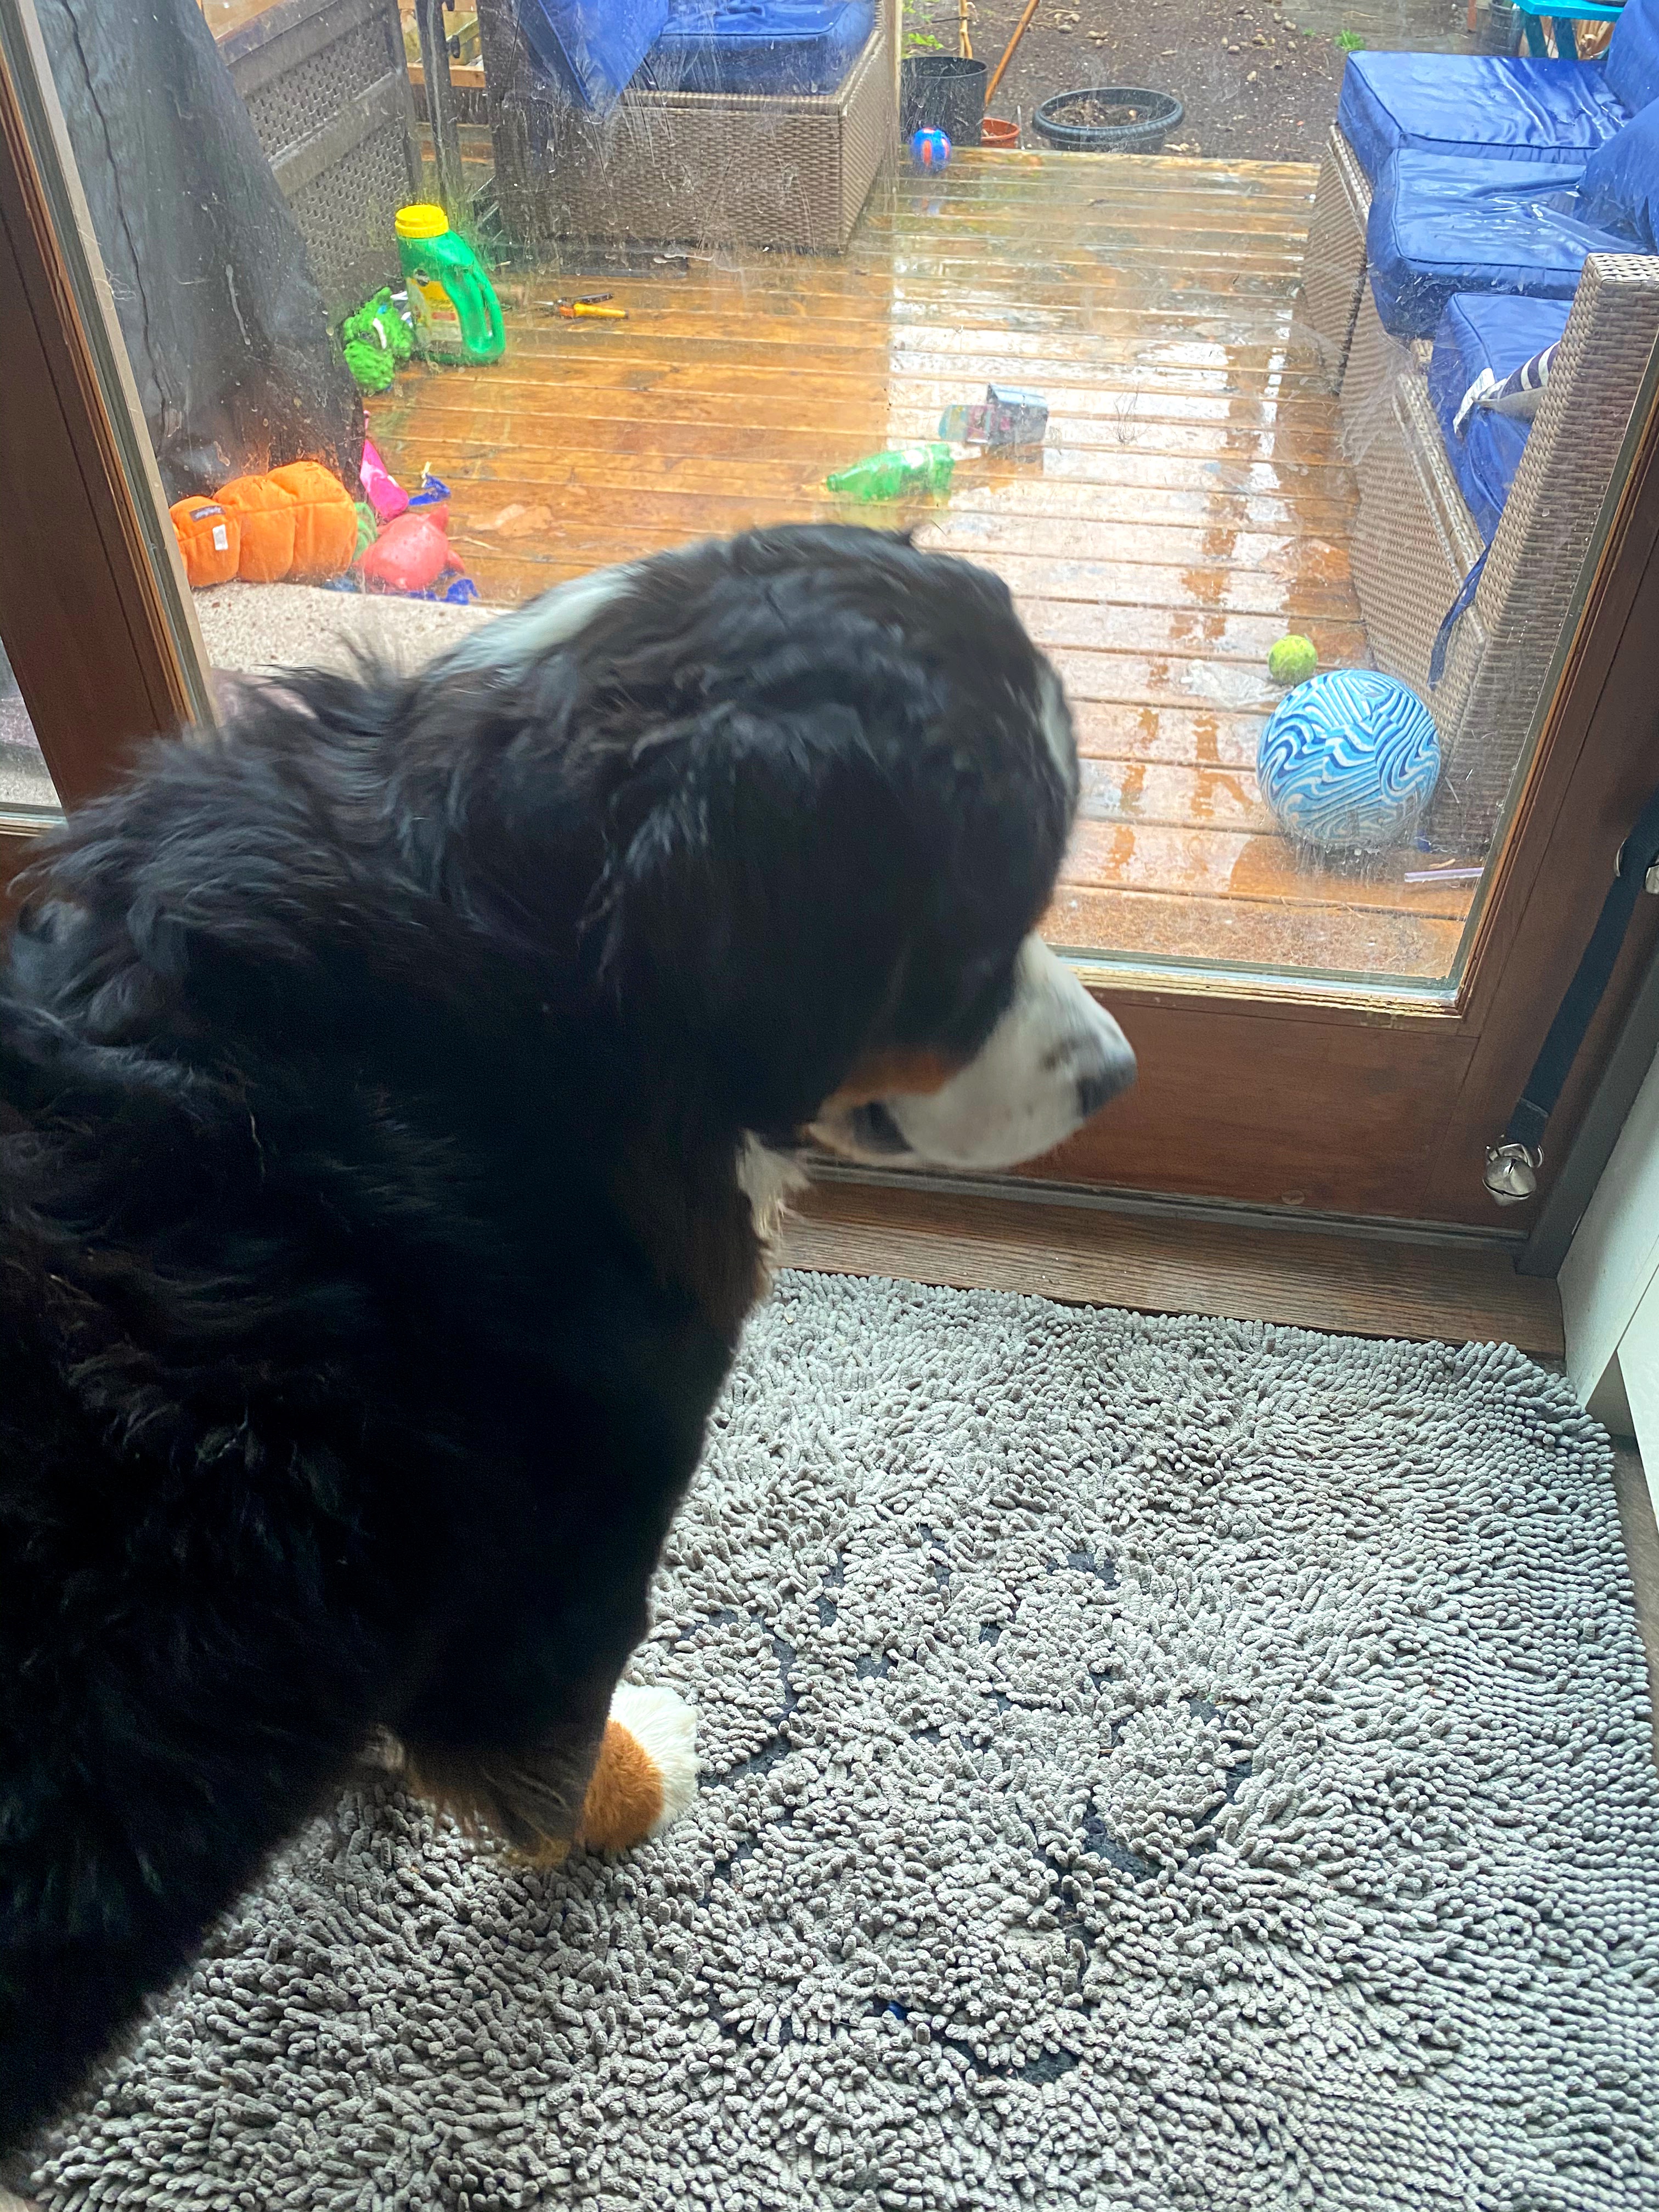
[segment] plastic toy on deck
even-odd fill
[[[946,443],[927,442],[870,455],[826,477],[826,487],[832,494],[866,501],[886,502],[927,495],[942,495],[949,491],[954,471],[954,457]]]
[[[946,409],[939,420],[939,436],[945,441],[994,448],[1040,447],[1046,438],[1049,410],[1045,396],[1037,391],[992,385],[988,387],[984,402]]]
[[[933,128],[923,128],[914,132],[909,143],[910,157],[914,166],[924,173],[933,173],[942,170],[949,164],[952,151],[951,142],[945,131]]]

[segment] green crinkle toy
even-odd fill
[[[413,350],[410,329],[392,301],[390,289],[384,289],[343,321],[340,330],[345,361],[361,390],[372,394],[385,391],[392,385],[398,368],[409,360]]]

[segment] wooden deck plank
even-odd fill
[[[1080,760],[1079,822],[1158,823],[1182,830],[1201,825],[1273,835],[1275,825],[1250,768],[1243,764],[1233,769],[1121,757],[1085,757]]]
[[[1151,361],[1102,347],[1098,361],[1054,337],[1040,344],[997,346],[987,332],[959,332],[963,343],[939,346],[931,330],[914,345],[819,347],[810,371],[791,362],[790,348],[779,337],[744,353],[737,341],[656,331],[599,338],[551,339],[534,331],[504,364],[456,391],[457,379],[433,380],[469,409],[486,393],[501,412],[546,413],[550,390],[690,392],[708,398],[770,399],[781,392],[801,406],[841,405],[874,380],[891,385],[893,403],[914,407],[930,419],[961,398],[961,389],[1015,378],[1042,386],[1050,403],[1050,434],[1061,443],[1092,425],[1120,422],[1121,395],[1134,393],[1146,411],[1177,422],[1330,426],[1328,398],[1311,376],[1298,368],[1227,369]],[[441,388],[429,406],[434,417],[446,412]]]
[[[1254,769],[1266,714],[1073,699],[1071,703],[1079,754],[1083,760],[1136,761],[1151,765],[1165,764],[1222,770]]]
[[[719,368],[699,378],[686,362],[620,361],[562,373],[556,356],[535,376],[533,356],[513,375],[480,375],[477,387],[464,395],[440,388],[424,412],[434,431],[486,439],[524,461],[578,403],[588,422],[622,421],[634,425],[747,423],[754,433],[811,432],[823,441],[865,433],[879,389],[891,434],[902,441],[934,436],[942,408],[981,394],[987,383],[1016,380],[1008,362],[987,356],[960,374],[910,377],[890,358],[873,362],[863,374],[790,375],[780,363],[763,371]],[[1050,430],[1056,465],[1074,453],[1148,443],[1154,450],[1217,455],[1261,453],[1300,465],[1344,467],[1339,434],[1327,403],[1316,394],[1290,399],[1161,390],[1131,374],[1100,377],[1087,407],[1054,402],[1050,382],[1024,364],[1017,374],[1051,395]],[[995,466],[1017,477],[1018,466],[1000,456],[994,463],[970,459],[961,465],[966,476]]]
[[[1469,886],[1455,879],[1410,884],[1402,879],[1415,855],[1390,854],[1378,862],[1346,867],[1321,865],[1274,831],[1239,830],[1196,823],[1135,822],[1091,814],[1076,822],[1061,869],[1060,883],[1066,890],[1105,888],[1267,902],[1283,908],[1340,908],[1352,915],[1378,912],[1460,921],[1469,903]]]
[[[1228,433],[1188,439],[1193,451],[1163,453],[1149,426],[1139,425],[1121,444],[1053,453],[1031,468],[964,464],[952,490],[948,513],[952,524],[973,515],[1046,517],[1091,525],[1095,520],[1179,519],[1206,526],[1273,526],[1294,517],[1305,519],[1310,537],[1346,536],[1357,507],[1346,464],[1304,464],[1274,453],[1271,438],[1240,453]],[[470,480],[504,488],[502,498],[522,496],[526,487],[553,483],[606,501],[614,518],[616,488],[670,498],[685,494],[734,502],[750,493],[789,497],[796,505],[831,506],[823,477],[865,450],[850,430],[830,434],[809,426],[768,433],[770,460],[754,457],[754,434],[734,423],[641,422],[626,417],[583,422],[584,447],[540,455],[533,446],[509,449],[502,430],[457,441],[434,432],[419,436],[418,459],[464,472]],[[936,525],[948,511],[937,502],[917,501],[898,509],[859,510],[882,527],[898,518],[912,527]],[[863,435],[912,443],[920,434],[872,410]],[[390,415],[377,410],[374,423],[399,442],[409,433]],[[637,453],[645,441],[664,449],[653,454]]]
[[[592,567],[759,524],[833,517],[915,529],[920,541],[998,571],[1071,692],[1083,767],[1079,816],[1047,928],[1060,943],[1151,957],[1438,977],[1449,970],[1472,896],[1468,884],[1403,882],[1414,854],[1355,868],[1313,862],[1277,833],[1253,774],[1262,724],[1281,693],[1266,678],[1267,650],[1288,629],[1311,635],[1327,665],[1369,661],[1348,557],[1357,500],[1332,404],[1292,329],[1314,172],[1307,165],[966,156],[939,183],[908,179],[870,211],[846,257],[696,257],[613,273],[617,258],[567,254],[560,267],[507,286],[510,349],[502,363],[463,373],[416,369],[370,409],[376,442],[406,477],[427,465],[452,485],[451,534],[488,599],[511,603]],[[948,499],[890,508],[836,503],[823,477],[866,451],[934,434],[939,413],[996,380],[1038,385],[1050,401],[1049,438],[1039,453],[962,459]],[[537,304],[581,289],[609,290],[629,319],[587,327],[563,323]]]
[[[1113,955],[1145,960],[1224,964],[1255,969],[1286,968],[1385,980],[1402,976],[1439,978],[1449,974],[1462,935],[1462,924],[1448,920],[1388,913],[1381,909],[1284,906],[1229,896],[1206,897],[1153,890],[1079,888],[1062,882],[1040,927],[1048,941],[1072,952],[1089,954],[1106,947]]]
[[[1343,617],[1351,612],[1346,572],[1333,579],[1311,562],[1303,570],[1243,565],[1231,567],[1212,557],[1135,565],[1127,562],[1043,562],[981,546],[940,544],[934,549],[973,562],[1001,575],[1018,596],[1075,601],[1085,605],[1118,605],[1217,610],[1247,614],[1282,613],[1294,606],[1297,618],[1327,613]],[[523,503],[508,502],[490,517],[471,524],[469,539],[494,554],[510,558],[512,538],[526,529]],[[563,536],[538,557],[562,576],[584,573],[594,564],[573,554],[573,541]],[[665,550],[678,540],[666,534],[655,542],[635,534],[634,551]]]

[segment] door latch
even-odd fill
[[[1538,1171],[1542,1163],[1542,1149],[1534,1152],[1521,1143],[1510,1141],[1486,1147],[1483,1178],[1486,1190],[1499,1206],[1525,1203],[1537,1194]]]

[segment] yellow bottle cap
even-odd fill
[[[428,204],[412,204],[398,210],[394,220],[394,228],[397,238],[406,240],[426,240],[440,236],[450,229],[449,219],[441,206]]]

